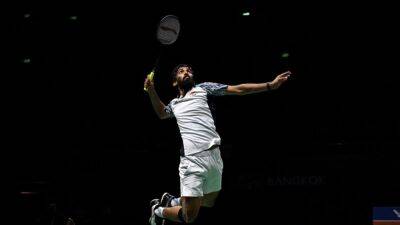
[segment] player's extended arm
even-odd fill
[[[148,76],[145,81],[144,83],[144,87],[148,94],[150,98],[153,108],[157,115],[160,119],[165,119],[169,117],[169,116],[165,110],[165,105],[160,99],[155,89],[153,79]]]
[[[226,91],[228,95],[229,94],[238,95],[243,95],[257,93],[272,90],[274,90],[278,88],[290,77],[291,73],[292,72],[288,71],[281,74],[277,75],[275,79],[274,80],[270,82],[260,83],[247,83],[236,85],[229,85]]]

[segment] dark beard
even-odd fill
[[[189,91],[193,88],[194,84],[193,80],[191,79],[187,79],[183,80],[183,81],[181,85],[182,90],[183,89],[185,93]]]

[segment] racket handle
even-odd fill
[[[147,75],[147,79],[150,79],[148,80],[153,81],[154,75],[154,70],[153,70]],[[147,92],[148,91],[147,88],[145,88],[143,89]]]

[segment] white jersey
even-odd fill
[[[185,96],[173,99],[166,107],[165,110],[170,117],[175,117],[181,134],[183,143],[184,155],[191,155],[208,149],[216,145],[220,145],[221,139],[216,130],[215,123],[208,101],[208,95],[220,96],[226,94],[227,85],[215,83],[205,82],[197,85],[187,92]]]

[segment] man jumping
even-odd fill
[[[274,90],[280,87],[291,75],[290,71],[285,72],[276,76],[271,82],[261,83],[248,83],[236,85],[229,85],[207,82],[195,85],[193,71],[189,65],[183,64],[176,66],[172,73],[173,78],[172,80],[173,86],[177,88],[179,93],[178,97],[173,99],[167,106],[161,101],[155,89],[153,80],[148,78],[144,81],[144,86],[147,90],[153,107],[160,120],[175,117],[179,128],[183,143],[179,165],[180,187],[181,197],[175,197],[165,192],[160,199],[155,199],[151,201],[151,216],[149,221],[151,225],[156,225],[163,224],[165,219],[177,222],[186,223],[192,223],[197,217],[201,207],[213,207],[216,199],[221,189],[223,164],[220,153],[219,147],[221,143],[221,139],[216,130],[212,109],[209,105],[209,96],[235,95],[244,95]]]

